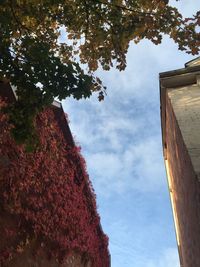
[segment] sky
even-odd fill
[[[149,41],[143,41],[137,45],[131,43],[127,56],[127,68],[123,72],[113,69],[108,72],[100,70],[96,73],[107,87],[107,95],[103,102],[99,102],[96,95],[87,100],[81,100],[77,101],[70,98],[63,101],[63,107],[69,117],[71,130],[77,143],[82,146],[82,153],[86,160],[88,172],[97,196],[98,211],[101,217],[101,222],[104,232],[109,236],[109,248],[111,255],[111,267],[180,267],[177,250],[174,227],[165,171],[162,151],[160,118],[159,73],[165,71],[184,67],[185,63],[194,57],[178,50],[176,45],[168,37],[164,37],[162,45],[156,46]],[[171,5],[176,5],[185,16],[189,16],[199,9],[199,0],[183,0],[179,2],[171,1]]]

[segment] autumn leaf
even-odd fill
[[[49,106],[56,97],[61,100],[71,96],[77,99],[90,97],[93,92],[104,92],[102,84],[96,82],[95,71],[99,68],[108,71],[114,66],[121,71],[126,68],[126,55],[131,41],[138,43],[143,39],[148,39],[156,45],[161,44],[163,34],[169,35],[177,44],[179,49],[191,54],[198,54],[200,50],[200,34],[196,26],[200,25],[200,14],[199,10],[192,18],[183,18],[181,14],[176,8],[169,5],[167,0],[151,0],[126,1],[118,0],[111,1],[105,0],[79,0],[61,1],[45,0],[15,1],[3,0],[0,6],[0,33],[1,37],[0,50],[0,77],[8,80],[16,87],[19,98],[18,103],[12,105],[10,109],[10,116],[15,127],[14,134],[16,140],[31,143],[35,137],[33,121],[36,116],[44,107]],[[82,71],[80,63],[85,64],[88,71]],[[99,100],[103,100],[105,95],[99,94]]]

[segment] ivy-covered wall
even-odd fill
[[[13,221],[11,224],[1,222],[0,240],[7,239],[0,247],[0,266],[3,266],[19,253],[22,253],[30,244],[34,243],[35,256],[42,247],[49,260],[52,259],[57,260],[60,264],[66,261],[73,253],[81,255],[83,263],[91,262],[91,266],[98,267],[106,267],[110,265],[108,247],[108,239],[101,229],[100,219],[96,206],[95,195],[86,170],[85,162],[80,153],[80,148],[73,144],[69,139],[68,143],[65,133],[66,129],[62,129],[62,125],[61,120],[65,121],[64,114],[60,109],[52,106],[39,114],[35,122],[40,143],[40,145],[35,152],[27,153],[22,145],[18,146],[10,135],[10,130],[13,126],[8,123],[8,117],[0,111],[0,209],[1,217],[5,215],[5,220]],[[7,104],[1,98],[0,103],[1,108]],[[63,117],[58,120],[58,115]]]

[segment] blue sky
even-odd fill
[[[96,95],[88,100],[76,101],[72,99],[67,99],[63,102],[64,108],[69,116],[71,129],[76,141],[81,145],[83,154],[86,160],[90,177],[97,195],[97,202],[102,224],[104,231],[109,237],[109,245],[112,261],[112,267],[179,267],[175,236],[162,153],[160,122],[159,83],[158,76],[160,72],[184,67],[184,63],[192,59],[193,57],[177,50],[177,47],[169,38],[165,37],[161,46],[156,46],[147,41],[143,41],[137,45],[131,43],[127,58],[127,67],[125,71],[121,72],[113,69],[108,72],[99,70],[97,73],[107,87],[107,95],[104,102],[99,103]],[[179,2],[171,1],[171,4],[178,6],[185,16],[192,15],[199,7],[199,0],[183,0]]]

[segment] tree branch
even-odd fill
[[[29,32],[30,32],[30,29],[23,25],[16,15],[15,12],[13,5],[13,1],[11,0],[10,1],[10,6],[11,12],[13,16],[14,19],[19,27],[20,34],[22,32],[22,28],[23,28]]]
[[[132,9],[127,7],[123,5],[114,4],[107,2],[102,1],[104,0],[95,0],[97,2],[101,4],[103,4],[109,6],[118,8],[124,10],[140,14],[145,15],[155,15],[155,13],[154,12],[150,13],[152,12],[142,12],[136,9]],[[93,3],[94,0],[93,0],[92,0]]]
[[[86,12],[86,24],[85,37],[87,38],[89,27],[89,10],[87,0],[84,0]]]

